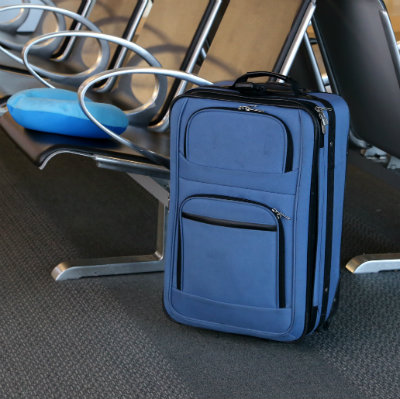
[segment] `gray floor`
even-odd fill
[[[297,344],[283,344],[192,328],[176,324],[165,315],[162,308],[162,274],[101,278],[59,283],[52,281],[48,272],[60,260],[73,257],[125,255],[151,249],[154,243],[155,202],[126,175],[96,169],[88,160],[69,157],[56,158],[42,173],[35,169],[6,138],[0,135],[0,320],[0,398],[238,398],[291,398],[399,398],[400,273],[394,272],[359,277],[343,272],[340,307],[329,331],[316,334]],[[399,251],[400,176],[372,167],[352,154],[347,183],[342,256],[345,260],[361,252]]]

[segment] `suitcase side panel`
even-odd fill
[[[330,120],[324,142],[323,153],[320,158],[325,160],[320,165],[320,172],[326,176],[321,181],[324,187],[320,192],[322,208],[321,219],[324,225],[321,237],[328,237],[329,242],[320,241],[321,253],[331,251],[329,264],[325,258],[320,258],[319,275],[316,282],[314,302],[318,303],[319,308],[315,328],[329,317],[335,296],[338,289],[340,274],[340,250],[343,208],[344,185],[345,179],[347,143],[349,124],[349,113],[347,105],[341,97],[326,93],[313,93],[314,96],[320,98],[323,102],[322,107],[332,106],[334,112],[329,112]],[[328,295],[325,299],[325,291],[328,286]],[[327,224],[328,218],[332,219]],[[332,194],[328,193],[333,190]]]
[[[333,105],[335,116],[335,138],[334,177],[334,184],[332,236],[332,268],[331,281],[327,306],[327,317],[330,314],[338,285],[340,273],[340,254],[342,231],[343,207],[343,202],[345,185],[347,153],[349,126],[349,110],[345,101],[340,97],[333,94],[321,93],[317,95],[322,99],[329,101]]]

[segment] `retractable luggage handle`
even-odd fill
[[[248,72],[240,77],[233,83],[232,88],[239,90],[252,90],[256,92],[268,92],[268,89],[274,89],[275,92],[280,90],[278,88],[286,88],[281,92],[288,92],[287,88],[291,88],[295,95],[301,94],[302,91],[299,87],[298,82],[288,76],[273,72],[267,71],[254,71],[252,72]],[[284,81],[286,85],[281,83],[275,82],[255,83],[247,81],[252,78],[258,78],[260,77],[271,77],[280,80]]]

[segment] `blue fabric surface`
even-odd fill
[[[329,292],[328,309],[327,314],[330,313],[340,276],[340,253],[341,241],[344,188],[345,188],[346,166],[347,144],[347,134],[335,134],[335,162],[334,193],[333,203],[334,211],[337,216],[333,218],[332,250],[330,283]],[[346,103],[340,96],[324,93],[313,93],[313,95],[330,102],[335,111],[336,119],[336,132],[347,132],[349,124],[349,111]],[[323,285],[322,276],[319,285]],[[326,135],[326,141],[329,135]]]
[[[326,198],[329,142],[328,135],[321,135],[322,147],[315,147],[315,127],[319,116],[301,108],[258,103],[255,113],[240,112],[243,102],[225,98],[225,91],[221,89],[221,99],[215,99],[215,87],[210,98],[181,96],[171,109],[171,167],[170,200],[166,254],[164,305],[169,315],[181,323],[239,334],[247,334],[282,341],[291,341],[300,337],[306,332],[306,321],[313,305],[318,309],[317,322],[320,316],[325,265],[325,241],[327,226]],[[343,100],[336,96],[328,95],[336,114],[336,141],[333,237],[328,310],[329,314],[339,277],[339,263],[341,218],[345,169],[345,146],[348,130],[348,112]],[[226,223],[207,223],[207,217],[226,221],[270,223],[268,211],[261,212],[256,206],[257,202],[270,209],[275,208],[291,219],[281,218],[278,232],[233,228]],[[308,275],[316,267],[314,299],[308,292],[307,287],[313,287]],[[312,200],[310,187],[318,188],[318,201]],[[313,183],[313,165],[318,167],[315,187]],[[313,107],[323,105],[317,100],[311,100]],[[286,131],[292,139],[290,152]],[[283,307],[280,301],[280,293],[284,296]],[[284,167],[288,157],[290,168]],[[317,165],[313,154],[318,154]],[[309,224],[313,219],[317,227]]]
[[[254,113],[240,113],[233,107],[201,110],[195,113],[188,123],[188,135],[186,141],[186,152],[188,160],[197,164],[219,168],[243,171],[278,173],[284,171],[285,167],[287,148],[287,135],[284,125],[276,118]]]
[[[88,119],[80,107],[77,94],[71,91],[60,89],[39,88],[41,89],[30,89],[19,92],[10,97],[7,103],[8,111],[16,122],[25,128],[38,131],[79,137],[104,139],[110,137]],[[98,103],[88,100],[87,105],[88,109],[98,121],[117,134],[123,133],[128,125],[128,121],[127,117],[122,110],[110,104]]]
[[[224,199],[192,197],[184,202],[180,219],[182,250],[181,258],[182,270],[182,290],[187,293],[204,297],[213,300],[228,303],[271,308],[277,307],[278,299],[277,277],[278,273],[278,226],[276,218],[268,208],[240,201],[229,201]],[[221,219],[239,222],[256,223],[275,227],[275,231],[264,231],[214,225],[191,220],[182,215],[183,212],[211,217],[217,220]]]

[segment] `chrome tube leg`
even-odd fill
[[[318,88],[319,92],[326,92],[326,90],[321,74],[316,57],[312,48],[308,34],[307,35],[307,31],[304,36],[304,44],[309,58],[312,66],[313,72]]]
[[[165,247],[167,207],[159,201],[158,212],[156,249],[153,253],[149,254],[131,256],[94,259],[79,259],[71,261],[62,262],[54,268],[51,274],[53,278],[57,281],[76,279],[87,277],[109,276],[113,275],[134,274],[152,272],[160,272],[164,270],[164,253]]]
[[[70,37],[65,39],[63,45],[62,43],[61,48],[53,57],[56,61],[61,62],[65,61],[70,55],[73,49],[74,44],[77,38],[75,37]],[[97,0],[82,0],[79,9],[77,13],[86,18],[89,18],[91,12]],[[72,30],[77,31],[81,30],[84,26],[78,22],[72,24],[68,30]]]
[[[400,269],[400,253],[390,253],[388,254],[366,254],[357,256],[353,258],[346,264],[346,268],[353,273],[356,274],[375,273],[383,271],[392,271]]]
[[[283,64],[280,69],[279,73],[286,75],[288,74],[292,65],[300,45],[303,39],[310,22],[313,16],[316,6],[315,0],[311,1],[304,15],[299,28],[291,45]]]

